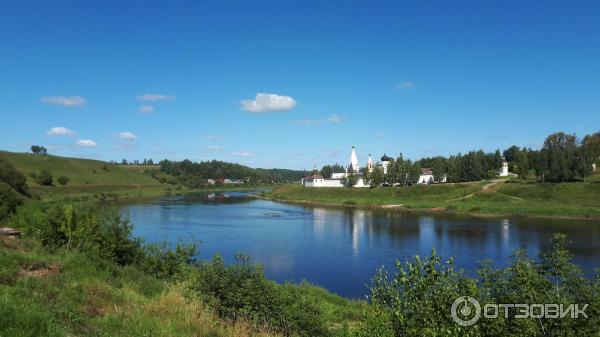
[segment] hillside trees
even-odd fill
[[[262,182],[269,183],[274,182],[299,181],[303,175],[303,171],[298,171],[282,169],[256,169],[238,164],[224,162],[215,160],[203,162],[193,162],[189,160],[177,161],[162,160],[159,163],[161,171],[176,177],[180,182],[193,181],[198,181],[202,179],[217,179],[221,177],[237,180],[242,180],[254,182]]]
[[[26,183],[26,177],[21,173],[17,171],[13,165],[9,162],[5,160],[0,159],[0,181],[5,183],[20,193],[26,193],[27,188]]]
[[[36,145],[32,145],[31,147],[31,151],[36,154],[40,154],[44,155],[47,154],[47,149],[45,147]]]
[[[22,198],[17,194],[13,188],[4,182],[0,182],[0,222],[16,211],[16,210],[22,203]]]
[[[46,186],[52,185],[53,181],[53,178],[51,174],[48,170],[42,170],[36,174],[35,175],[35,180],[39,185]]]

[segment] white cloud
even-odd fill
[[[52,128],[46,132],[47,135],[52,136],[74,136],[75,134],[75,132],[67,128],[63,127],[54,127]]]
[[[377,138],[383,138],[384,136],[385,135],[381,132],[376,132],[375,135]]]
[[[149,105],[143,105],[139,107],[139,112],[145,114],[151,114],[156,109],[153,106]]]
[[[257,93],[254,100],[244,100],[239,103],[244,110],[253,113],[278,112],[282,112],[290,110],[295,107],[296,101],[292,97],[274,94],[264,93]]]
[[[305,119],[307,118],[303,119],[301,119],[296,121],[296,124],[305,125],[319,125],[322,123],[318,120]]]
[[[222,152],[223,150],[224,149],[220,146],[214,145],[210,146],[207,146],[207,150],[211,151],[212,152]]]
[[[87,139],[79,139],[75,144],[76,146],[81,147],[95,147],[98,145],[95,141]]]
[[[410,89],[414,87],[414,83],[410,81],[404,81],[395,85],[399,89]]]
[[[132,141],[136,140],[138,137],[134,134],[131,132],[126,131],[124,132],[120,132],[118,135],[118,137],[125,140]]]
[[[141,95],[137,96],[137,99],[141,101],[168,101],[175,100],[176,96],[173,94],[169,95],[159,94],[143,94],[145,95]]]
[[[250,152],[235,152],[231,153],[231,155],[239,157],[246,157],[253,156],[254,154]]]
[[[213,135],[204,135],[203,138],[210,141],[218,141],[223,139],[223,136]]]
[[[345,117],[336,114],[332,114],[328,119],[329,122],[332,123],[338,124],[343,122],[345,119]]]
[[[46,96],[41,99],[42,103],[61,105],[67,107],[81,107],[86,104],[86,100],[79,96],[71,96],[67,97],[63,96]]]

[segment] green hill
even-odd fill
[[[129,169],[97,160],[62,157],[50,155],[43,155],[24,153],[17,153],[0,151],[0,159],[3,159],[13,164],[17,170],[24,174],[27,178],[27,184],[31,187],[38,185],[32,177],[30,173],[37,173],[42,170],[46,170],[50,171],[55,180],[60,176],[65,176],[69,178],[69,185],[75,186],[82,185],[154,185],[158,183],[150,174],[143,174],[144,170],[138,167],[137,169]]]

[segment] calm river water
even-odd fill
[[[236,252],[248,253],[253,262],[263,264],[266,276],[277,281],[291,280],[298,281],[305,279],[346,297],[357,298],[368,294],[367,284],[379,266],[393,267],[395,260],[413,259],[415,255],[428,256],[433,248],[445,259],[453,256],[457,266],[473,273],[481,259],[493,259],[497,266],[506,266],[510,261],[510,256],[516,248],[525,248],[530,256],[535,257],[540,249],[547,248],[554,232],[566,233],[572,241],[575,260],[589,275],[600,266],[600,222],[563,220],[477,218],[444,214],[428,215],[388,210],[370,210],[297,206],[250,198],[246,193],[229,192],[194,196],[165,197],[155,201],[123,206],[123,212],[128,214],[134,226],[134,235],[144,237],[147,242],[166,241],[200,242],[200,258],[207,259],[218,252],[230,262]]]

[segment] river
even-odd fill
[[[548,248],[553,232],[565,233],[573,243],[574,262],[580,265],[588,275],[592,275],[594,269],[600,267],[600,222],[557,219],[503,218],[482,218],[444,214],[423,214],[396,210],[344,208],[331,208],[291,205],[253,198],[246,192],[227,192],[188,196],[164,197],[154,201],[126,204],[122,209],[134,225],[134,235],[145,238],[146,242],[167,241],[172,244],[179,242],[200,242],[200,258],[207,259],[218,253],[231,262],[236,252],[247,253],[253,262],[263,265],[267,277],[280,282],[287,280],[300,281],[304,279],[345,297],[360,298],[369,293],[367,285],[379,266],[393,267],[396,259],[403,261],[413,259],[415,255],[428,256],[433,247],[444,260],[453,256],[457,267],[472,275],[482,259],[492,259],[499,268],[510,264],[510,256],[515,249],[524,248],[531,257],[536,257],[539,250]]]

